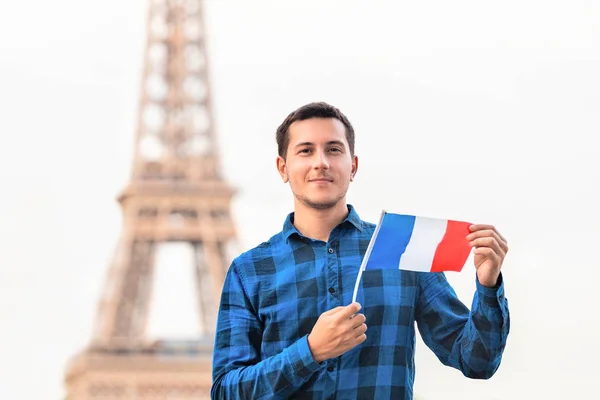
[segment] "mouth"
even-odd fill
[[[309,182],[318,183],[330,183],[334,181],[331,179],[323,178],[319,178],[317,179],[313,179],[309,180]]]

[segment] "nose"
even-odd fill
[[[318,151],[316,152],[315,153],[315,157],[314,168],[317,169],[329,169],[329,163],[326,152],[324,151]]]

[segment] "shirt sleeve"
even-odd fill
[[[483,287],[476,278],[476,289],[470,310],[460,301],[443,273],[425,273],[420,276],[420,292],[417,302],[416,319],[418,327],[424,342],[436,355],[443,364],[458,369],[467,377],[477,379],[489,379],[494,375],[500,364],[510,327],[510,319],[507,299],[505,298],[503,278],[501,274],[494,288]]]
[[[227,275],[223,287],[217,323],[215,343],[213,353],[213,381],[211,392],[211,399],[270,399],[274,397],[288,397],[297,391],[318,370],[326,364],[320,364],[315,361],[309,348],[307,338],[307,334],[278,354],[261,360],[262,325],[248,297],[234,262]]]

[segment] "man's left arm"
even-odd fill
[[[441,362],[458,369],[467,377],[482,379],[489,379],[499,367],[510,328],[510,318],[507,300],[504,293],[504,281],[500,270],[508,248],[506,241],[492,225],[473,225],[467,238],[474,249],[474,263],[477,271],[476,282],[476,290],[470,311],[458,298],[443,273],[428,273],[420,276],[419,283],[420,288],[416,314],[416,320],[424,342],[432,349]]]
[[[416,317],[418,328],[425,343],[436,355],[442,363],[460,370],[467,377],[477,379],[488,379],[494,375],[500,364],[510,328],[510,319],[507,300],[504,294],[504,286],[502,274],[498,279],[498,286],[494,288],[485,287],[476,279],[476,290],[470,311],[458,298],[443,273],[425,273],[421,278],[421,291],[416,312]]]

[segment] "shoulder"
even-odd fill
[[[280,250],[285,240],[282,232],[279,232],[266,241],[265,241],[250,249],[245,251],[235,258],[232,263],[232,267],[235,272],[243,278],[250,276],[257,276],[268,275],[274,268],[274,257]]]
[[[370,234],[372,235],[376,228],[376,224],[371,222],[361,220],[360,222],[362,229],[362,231],[368,234]]]

